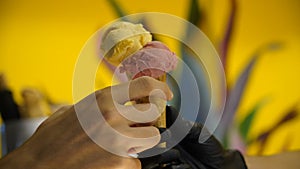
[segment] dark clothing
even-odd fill
[[[10,120],[19,119],[20,117],[20,115],[19,108],[14,99],[13,96],[12,92],[9,90],[1,90],[0,93],[0,111],[2,118],[4,122]]]

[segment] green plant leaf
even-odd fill
[[[229,17],[227,23],[227,25],[225,33],[220,45],[220,58],[222,62],[223,66],[226,72],[227,69],[226,64],[227,57],[228,51],[228,50],[230,43],[231,39],[234,29],[235,19],[236,21],[237,1],[235,0],[230,0],[231,5],[231,9]]]
[[[239,126],[239,128],[240,134],[245,142],[249,141],[248,140],[248,135],[252,124],[254,120],[257,113],[262,106],[265,105],[266,101],[266,99],[263,99],[256,104],[254,106],[247,114],[247,115],[242,121]]]
[[[227,97],[226,104],[225,103],[224,113],[219,125],[216,131],[216,136],[221,140],[223,140],[225,135],[226,134],[229,127],[231,125],[237,109],[241,101],[241,99],[248,81],[257,60],[257,56],[253,57],[252,58],[239,77],[235,85],[229,93]]]
[[[118,17],[122,17],[127,15],[126,14],[121,7],[119,3],[118,3],[114,0],[108,0],[108,4],[109,2],[110,4],[111,5],[118,16]]]
[[[199,0],[191,0],[190,3],[189,11],[190,11],[188,18],[188,21],[197,26],[201,20],[201,15],[199,6],[198,1]]]
[[[230,125],[231,125],[237,109],[240,104],[243,95],[249,79],[258,59],[264,54],[267,52],[269,52],[277,50],[281,48],[282,44],[277,42],[271,42],[257,49],[254,53],[246,67],[244,68],[242,72],[239,76],[232,89],[229,90],[228,93],[223,116],[219,125],[216,131],[215,132],[216,137],[217,137],[221,140],[223,140],[225,136]]]
[[[283,117],[268,130],[262,133],[254,140],[249,141],[249,143],[253,143],[251,142],[256,141],[260,143],[260,148],[258,152],[258,155],[261,155],[264,151],[266,146],[265,146],[269,140],[271,135],[273,134],[280,128],[284,125],[295,119],[299,116],[299,114],[295,108],[294,106],[290,111],[286,113]]]

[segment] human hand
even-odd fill
[[[152,126],[159,113],[155,107],[151,103],[147,104],[123,105],[128,101],[147,96],[162,98],[162,92],[167,100],[172,98],[172,93],[166,84],[158,81],[149,77],[142,77],[130,82],[106,88],[98,91],[88,96],[74,106],[66,107],[59,110],[42,123],[32,137],[18,149],[9,154],[0,161],[0,168],[4,168],[8,169],[13,168],[50,169],[54,168],[67,169],[82,169],[86,168],[95,169],[112,169],[116,168],[121,169],[140,169],[141,165],[139,160],[127,155],[131,153],[138,153],[154,146],[160,141],[160,134],[157,128]],[[99,113],[104,117],[103,121],[99,121],[94,124],[90,124],[88,128],[83,129],[81,124],[88,121],[95,122],[88,116],[94,113]],[[140,112],[137,110],[146,110],[147,118],[144,118],[146,114],[135,114]],[[128,142],[132,138],[142,138],[137,139],[132,142]],[[161,90],[160,94],[156,94],[155,89]],[[113,128],[117,132],[109,133]],[[96,137],[91,139],[90,134]],[[97,109],[91,105],[97,105]],[[80,118],[87,116],[85,120]],[[99,146],[97,139],[101,141]],[[106,151],[111,148],[112,152]]]
[[[234,150],[228,150],[224,149],[220,143],[203,125],[198,123],[194,123],[190,121],[184,120],[174,108],[167,106],[166,110],[167,120],[167,125],[168,129],[164,130],[169,133],[166,139],[168,145],[173,143],[171,142],[179,142],[176,146],[169,150],[161,154],[151,157],[141,159],[142,165],[144,169],[174,168],[191,169],[246,169],[247,167],[243,157],[238,151]],[[182,140],[178,140],[178,135],[181,135],[188,130],[185,129],[190,129],[189,131]],[[171,125],[176,121],[177,125]]]
[[[174,122],[176,118],[180,120],[183,125],[188,126],[188,125],[192,126],[191,129],[187,135],[179,144],[179,146],[201,163],[202,163],[203,167],[207,168],[226,169],[245,169],[247,168],[246,164],[242,155],[239,151],[233,150],[226,150],[221,144],[202,124],[196,123],[192,123],[183,119],[174,108],[168,106],[168,110],[169,122]],[[200,135],[201,131],[203,133]]]

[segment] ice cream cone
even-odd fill
[[[101,45],[102,53],[104,57],[107,61],[113,65],[118,66],[120,65],[120,73],[126,73],[128,80],[132,80],[139,77],[144,76],[149,76],[158,80],[162,82],[166,83],[166,74],[171,71],[174,70],[177,64],[177,58],[176,54],[169,49],[166,45],[161,42],[157,41],[152,41],[152,35],[146,30],[145,30],[141,24],[135,24],[124,22],[118,22],[107,28],[103,35],[101,41]],[[155,126],[159,128],[166,128],[166,100],[162,98],[154,97],[151,96],[135,100],[135,103],[152,103],[157,106],[158,110],[161,114],[156,123]],[[163,143],[158,145],[158,146],[163,148],[166,147],[166,143]]]
[[[159,128],[166,128],[166,101],[159,98],[150,99],[149,97],[143,97],[145,98],[141,98],[134,101],[137,103],[154,103],[157,107],[160,113],[160,117],[159,117],[154,125]],[[156,78],[158,80],[162,82],[166,83],[166,73],[165,73],[160,76]],[[156,146],[162,148],[166,148],[167,144],[164,142]]]
[[[165,101],[161,99],[153,99],[150,101],[149,97],[143,97],[145,98],[141,98],[134,101],[137,103],[149,103],[151,102],[155,104],[158,108],[160,112],[160,116],[157,121],[156,120],[155,126],[159,128],[166,128],[166,101]],[[166,73],[165,73],[157,78],[156,79],[162,82],[166,83]]]

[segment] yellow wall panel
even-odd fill
[[[76,60],[84,44],[93,33],[105,24],[112,21],[118,17],[114,11],[108,0],[73,1],[69,0],[60,1],[56,0],[1,0],[0,5],[0,72],[5,73],[10,86],[19,102],[21,101],[19,93],[22,88],[26,86],[36,87],[47,93],[53,101],[72,103],[72,81]],[[231,87],[252,56],[260,47],[273,41],[282,42],[282,48],[277,51],[264,53],[258,61],[252,74],[238,110],[237,121],[240,121],[253,106],[264,97],[269,98],[268,102],[260,110],[250,131],[250,137],[254,137],[274,124],[295,104],[299,104],[300,87],[300,59],[299,55],[300,41],[300,12],[300,0],[288,0],[284,1],[278,0],[237,0],[237,16],[229,51],[227,73],[228,83]],[[217,48],[223,36],[230,10],[229,0],[200,0],[199,5],[203,12],[204,21],[202,26],[204,31]],[[117,0],[118,5],[128,14],[139,12],[163,12],[187,18],[188,14],[189,1],[175,0],[153,0],[149,1],[127,0]],[[277,131],[268,145],[265,154],[277,153],[285,143],[286,137],[291,137],[290,149],[300,149],[299,135],[293,126],[299,126],[299,117],[296,121]],[[99,88],[109,85],[110,74],[106,67],[101,67],[101,72],[107,75],[101,83],[95,87]],[[258,146],[253,145],[249,146],[249,154],[255,154]],[[176,51],[176,44],[171,43],[171,47]]]

